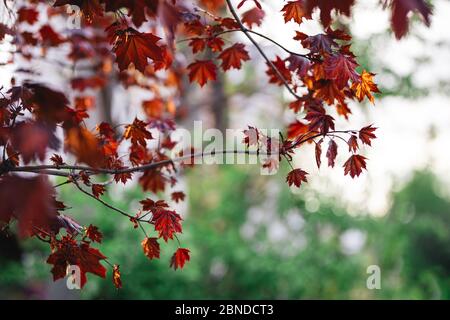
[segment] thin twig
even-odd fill
[[[290,86],[287,80],[274,64],[268,57],[256,41],[252,36],[247,28],[243,24],[230,1],[232,0],[226,0],[228,8],[242,31],[257,49],[261,55],[266,61],[269,66],[270,66],[287,89],[296,99],[301,99],[301,97],[295,93],[293,89]]]

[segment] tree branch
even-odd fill
[[[295,93],[293,89],[290,86],[288,82],[282,74],[274,64],[268,57],[256,41],[252,36],[247,28],[243,24],[230,1],[232,0],[226,0],[228,8],[242,31],[252,43],[276,74],[290,93],[297,99],[301,99],[301,97]]]

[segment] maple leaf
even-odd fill
[[[222,51],[218,58],[222,60],[221,66],[224,71],[231,69],[231,68],[240,69],[242,64],[242,61],[246,61],[250,59],[249,55],[247,50],[245,50],[245,44],[237,43],[232,46]]]
[[[50,158],[50,162],[51,160],[53,164],[57,166],[61,166],[65,164],[65,163],[60,155],[56,154],[52,154],[54,155]]]
[[[160,246],[156,238],[153,237],[151,238],[146,237],[141,243],[141,245],[143,249],[145,255],[151,260],[155,258],[159,259],[160,257]]]
[[[302,19],[312,19],[311,15],[306,12],[305,9],[304,4],[305,6],[305,0],[300,0],[296,1],[290,1],[283,7],[281,11],[284,12],[283,14],[285,22],[287,22],[291,20],[293,20],[299,24],[302,22]]]
[[[146,68],[149,64],[148,59],[155,61],[163,61],[163,55],[162,48],[156,44],[161,39],[151,33],[141,33],[133,28],[129,28],[125,30],[117,30],[114,32],[115,40],[115,44],[113,50],[116,55],[118,64],[120,71],[126,70],[132,62],[136,69],[143,73],[144,73]]]
[[[178,248],[176,252],[172,255],[170,266],[174,268],[176,271],[179,267],[181,270],[184,266],[186,262],[190,260],[190,252],[188,249],[182,248]]]
[[[273,64],[278,70],[286,81],[290,82],[291,80],[291,73],[287,67],[285,61],[278,56],[276,56],[276,60],[272,61]],[[268,68],[266,72],[266,73],[269,77],[269,82],[272,83],[280,85],[280,86],[285,84],[284,83],[277,74],[272,67],[272,66],[267,63]]]
[[[336,142],[334,140],[330,140],[326,155],[326,156],[328,159],[328,166],[330,167],[334,167],[335,165],[335,160],[337,156],[338,151],[338,147]]]
[[[139,182],[141,185],[144,191],[148,191],[149,190],[155,193],[166,190],[165,189],[165,185],[167,181],[167,178],[158,170],[146,170],[142,176],[140,177]]]
[[[363,128],[359,131],[359,137],[363,144],[367,144],[367,145],[371,146],[371,140],[376,138],[376,136],[373,132],[378,129],[376,127],[372,127],[372,125],[370,125]]]
[[[265,16],[265,11],[256,7],[242,14],[242,22],[247,25],[251,30],[254,23],[256,26],[260,26]]]
[[[302,182],[307,182],[306,174],[307,175],[308,174],[307,172],[300,169],[294,169],[288,173],[286,180],[289,186],[295,185],[295,186],[299,188],[301,186]]]
[[[38,21],[39,12],[33,8],[31,7],[21,7],[18,11],[18,21],[21,22],[26,22],[31,25]]]
[[[103,185],[98,184],[94,184],[92,185],[92,189],[93,195],[97,198],[98,198],[102,195],[103,195],[106,190],[105,186]]]
[[[359,176],[362,172],[362,169],[366,169],[366,159],[364,156],[358,155],[354,155],[350,156],[350,157],[345,163],[343,167],[344,167],[344,175],[350,174],[350,175],[353,179],[355,176]]]
[[[18,219],[19,236],[24,237],[34,235],[38,229],[49,232],[57,214],[54,198],[54,189],[49,183],[47,178],[40,176],[33,178],[26,178],[14,175],[0,177],[0,221],[8,223],[13,218]]]
[[[331,21],[331,12],[335,9],[337,13],[347,15],[345,16],[350,16],[351,12],[351,8],[354,4],[355,0],[341,0],[337,1],[323,0],[307,0],[305,5],[305,9],[308,14],[312,14],[313,10],[317,7],[320,9],[320,16],[322,24],[326,27],[330,25]]]
[[[391,24],[397,39],[402,38],[408,31],[408,27],[409,13],[415,11],[419,13],[427,26],[431,25],[430,24],[430,18],[432,11],[428,4],[423,0],[392,0],[392,9]]]
[[[304,119],[309,121],[309,130],[312,131],[318,131],[324,134],[328,133],[330,129],[334,130],[335,127],[334,122],[334,118],[331,116],[326,114],[324,109],[325,108],[322,107],[318,108],[309,110]]]
[[[210,48],[212,52],[219,52],[223,50],[223,48],[222,48],[225,43],[220,37],[215,36],[207,40],[206,45]]]
[[[53,265],[51,272],[52,272],[54,281],[65,277],[67,273],[67,268],[69,265],[74,266],[78,266],[80,269],[80,277],[81,275],[80,283],[82,289],[87,281],[86,273],[91,273],[104,278],[106,277],[106,268],[100,264],[100,261],[107,258],[98,250],[90,247],[88,243],[77,244],[75,240],[74,240],[66,236],[57,244],[56,250],[47,258],[47,263]]]
[[[338,87],[339,88],[343,88],[347,83],[350,78],[353,82],[358,82],[358,76],[355,69],[358,65],[353,56],[346,54],[338,53],[327,57],[324,62],[324,68],[326,75],[327,79],[333,79]]]
[[[315,155],[317,167],[320,169],[321,163],[322,148],[321,147],[323,140],[324,139],[320,139],[320,141],[315,144]]]
[[[163,200],[159,200],[155,201],[151,199],[148,198],[139,202],[143,205],[142,206],[144,211],[146,211],[157,212],[155,211],[159,209],[168,208],[169,207],[167,203]]]
[[[102,242],[103,234],[99,231],[98,227],[94,226],[91,223],[87,229],[86,229],[85,233],[86,237],[87,237],[94,242],[100,243]]]
[[[189,41],[189,45],[190,47],[191,45],[193,54],[195,54],[204,50],[206,46],[206,42],[204,39],[200,38],[194,38]]]
[[[148,140],[153,139],[152,135],[146,128],[147,124],[145,122],[135,118],[132,124],[128,125],[125,127],[124,138],[128,140],[129,139],[131,139],[131,143],[135,145],[142,145],[140,146],[146,147],[147,144],[146,139]]]
[[[320,34],[309,36],[301,32],[296,31],[296,36],[292,39],[300,41],[303,47],[310,50],[314,54],[332,53],[332,48],[337,47],[338,45],[333,38],[326,34]]]
[[[102,155],[99,151],[100,147],[99,141],[91,132],[84,128],[80,127],[72,127],[66,131],[65,148],[77,157],[78,161],[83,162],[90,165],[94,167],[99,167],[103,163],[104,159]]]
[[[69,120],[70,116],[70,108],[68,108],[69,102],[66,96],[62,92],[54,90],[44,85],[37,83],[27,83],[22,87],[17,88],[17,90],[28,92],[22,98],[23,103],[27,109],[32,110],[37,120],[53,125],[54,124]]]
[[[112,278],[114,286],[118,289],[122,288],[122,283],[121,279],[120,266],[118,265],[114,265],[113,268],[113,273]]]
[[[53,28],[49,25],[48,24],[43,26],[39,29],[39,33],[42,39],[43,44],[50,47],[56,47],[65,42],[58,33],[55,32]]]
[[[287,134],[289,140],[293,140],[296,138],[305,134],[309,131],[309,126],[297,120],[298,121],[296,121],[288,126]]]
[[[136,27],[140,27],[147,19],[146,14],[147,9],[151,15],[155,15],[158,10],[159,1],[155,0],[135,0],[131,1],[127,0],[106,0],[105,11],[112,11],[114,12],[123,8],[128,8],[128,14],[132,19],[133,22]]]
[[[195,62],[190,64],[187,68],[189,69],[189,79],[191,82],[195,81],[202,87],[210,80],[216,80],[217,75],[216,74],[216,67],[214,63],[210,60],[196,60]]]
[[[374,73],[370,73],[365,70],[361,73],[361,75],[360,80],[353,83],[351,89],[354,91],[356,96],[360,102],[364,99],[366,95],[370,102],[374,103],[374,98],[371,92],[378,93],[380,92],[377,86],[373,81],[373,76],[375,76],[375,74]]]
[[[292,72],[296,73],[299,77],[303,77],[306,76],[311,67],[311,63],[310,60],[304,57],[299,56],[295,55],[290,55],[288,59],[287,60],[289,63],[288,69]]]
[[[359,147],[358,145],[357,138],[355,135],[351,135],[347,143],[349,147],[349,151],[351,151],[356,152]]]
[[[159,237],[164,239],[166,242],[170,239],[174,239],[173,238],[174,233],[182,233],[182,228],[180,223],[182,219],[180,215],[178,215],[175,211],[163,209],[159,209],[154,212],[151,222],[154,224],[155,230],[159,232]]]
[[[322,100],[328,104],[328,105],[332,105],[337,100],[340,104],[344,103],[345,97],[343,90],[340,90],[336,84],[334,80],[327,80],[321,79],[314,84],[315,93],[312,95],[316,98]]]
[[[171,195],[172,200],[176,202],[176,203],[184,201],[185,197],[185,196],[184,192],[173,192]]]
[[[55,150],[59,149],[60,143],[52,128],[40,122],[24,122],[16,125],[12,133],[12,144],[20,153],[25,164],[37,159],[42,161],[45,159],[47,147]]]

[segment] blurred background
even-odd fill
[[[79,223],[98,225],[104,234],[102,251],[112,263],[121,265],[123,288],[117,291],[111,281],[88,275],[89,282],[82,291],[67,291],[64,281],[52,283],[49,265],[43,263],[49,253],[47,247],[33,240],[22,242],[0,235],[0,298],[115,299],[442,299],[450,299],[450,35],[450,0],[432,1],[434,7],[431,28],[413,22],[409,35],[400,41],[396,40],[389,27],[389,12],[381,10],[377,0],[359,1],[351,18],[343,18],[338,22],[353,35],[355,52],[362,67],[377,74],[375,79],[382,92],[374,104],[353,105],[349,121],[339,118],[337,129],[359,128],[372,123],[379,128],[372,148],[362,150],[369,160],[368,171],[355,180],[343,175],[343,167],[316,169],[313,147],[304,147],[295,157],[295,163],[310,173],[309,182],[298,190],[290,190],[284,180],[289,168],[283,166],[274,176],[263,176],[256,165],[197,166],[183,174],[175,191],[182,187],[187,195],[186,203],[174,205],[184,218],[182,244],[191,250],[191,260],[182,271],[169,269],[169,260],[176,244],[164,244],[160,260],[148,261],[139,245],[143,235],[130,227],[130,223],[84,195],[76,192],[70,185],[60,188],[61,198],[74,208],[68,211]],[[252,59],[241,71],[232,71],[205,89],[190,88],[185,95],[184,107],[189,111],[182,121],[184,127],[191,128],[194,120],[202,120],[205,127],[241,129],[248,125],[264,128],[282,128],[296,117],[286,106],[291,97],[280,88],[267,84],[264,60],[248,45]],[[296,29],[312,35],[322,31],[320,24],[309,20],[298,29],[294,23],[283,24],[279,1],[264,1],[267,17],[259,30],[296,52],[302,50],[292,38]],[[135,183],[111,186],[104,200],[133,213],[139,209],[139,200],[147,197]],[[110,118],[119,123],[123,117],[134,116],[136,93],[115,88],[113,102],[108,110],[99,111],[99,118]],[[378,265],[381,271],[381,290],[369,290],[366,286],[369,265]],[[281,53],[269,43],[260,42],[271,58]],[[7,84],[11,76],[11,70],[3,70],[0,83]],[[181,43],[180,50],[191,50]]]

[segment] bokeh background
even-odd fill
[[[359,128],[372,123],[379,128],[372,148],[362,150],[369,159],[367,172],[355,180],[343,176],[343,168],[315,168],[313,147],[304,147],[295,157],[295,164],[310,172],[309,183],[298,190],[290,190],[284,181],[288,168],[282,166],[275,176],[263,176],[256,165],[198,166],[185,172],[176,191],[183,188],[187,195],[186,203],[175,206],[184,217],[183,246],[191,249],[191,260],[182,271],[168,268],[172,244],[164,245],[160,260],[150,262],[143,254],[140,245],[142,234],[130,228],[130,223],[68,186],[61,187],[61,198],[73,207],[69,211],[81,224],[96,224],[104,234],[103,252],[111,262],[121,265],[123,288],[116,291],[110,279],[105,280],[89,275],[88,285],[81,291],[67,291],[64,281],[52,283],[49,265],[43,263],[48,255],[48,248],[33,240],[21,241],[0,234],[0,298],[119,299],[450,299],[450,32],[450,0],[433,0],[434,14],[429,29],[418,21],[412,24],[409,36],[400,41],[395,40],[389,26],[389,12],[381,10],[377,0],[359,1],[352,18],[342,18],[338,23],[354,36],[354,50],[362,67],[374,72],[382,94],[377,97],[375,105],[367,104],[354,105],[349,120],[339,119],[337,128]],[[254,50],[249,52],[253,60],[243,70],[230,72],[214,84],[201,91],[193,87],[186,94],[184,105],[188,111],[181,124],[190,129],[194,120],[202,120],[205,127],[241,129],[248,125],[264,128],[281,128],[295,119],[295,115],[284,107],[291,98],[281,88],[268,85],[263,61]],[[292,23],[284,24],[279,1],[264,1],[267,16],[260,30],[294,51],[302,50],[292,38],[297,27]],[[105,199],[130,212],[139,210],[138,201],[146,196],[134,182],[126,186],[111,186]],[[127,92],[119,87],[114,89],[114,101],[107,116],[116,121],[134,116],[139,92]],[[367,268],[377,264],[381,271],[381,290],[370,290],[366,288]],[[314,20],[302,24],[300,31],[310,34],[321,32],[321,26]],[[14,67],[2,68],[0,83],[7,85]],[[269,43],[260,42],[271,57],[281,53]],[[54,81],[65,76],[55,70]],[[190,51],[181,42],[180,50]],[[105,117],[104,109],[96,117]],[[0,51],[0,60],[7,56]],[[162,198],[170,196],[170,190]]]

